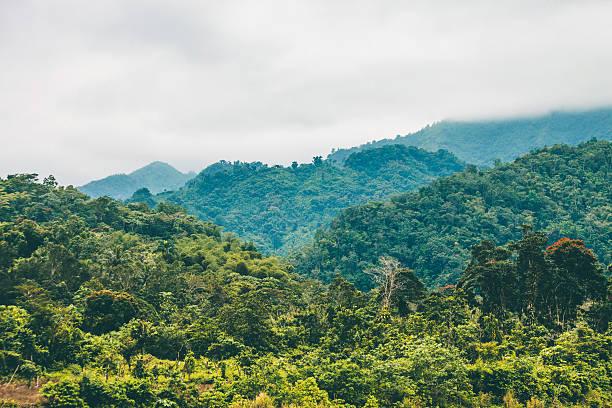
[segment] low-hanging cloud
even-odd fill
[[[612,24],[612,3],[604,1],[511,1],[483,2],[315,1],[106,1],[102,2],[9,0],[0,3],[0,136],[0,174],[31,172],[54,174],[63,184],[78,184],[116,172],[128,172],[153,160],[164,160],[183,170],[198,170],[219,159],[288,163],[326,154],[332,147],[351,146],[370,140],[404,134],[442,118],[480,118],[538,113],[561,108],[578,108],[612,104]]]

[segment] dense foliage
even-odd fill
[[[391,256],[413,269],[431,288],[454,283],[464,271],[470,256],[469,247],[483,239],[504,243],[520,238],[522,224],[531,224],[547,233],[550,241],[563,237],[582,238],[604,264],[612,262],[612,143],[605,141],[591,141],[575,147],[563,145],[537,150],[514,161],[485,171],[469,165],[463,172],[436,181],[420,190],[393,197],[386,201],[369,203],[347,209],[330,223],[328,229],[317,232],[315,242],[296,255],[295,263],[299,272],[329,282],[338,272],[363,289],[372,288],[371,280],[362,271],[374,265],[380,256]]]
[[[339,168],[316,156],[311,164],[294,164],[289,167],[274,166],[269,167],[260,163],[221,162],[204,171],[180,190],[153,197],[142,196],[134,197],[128,201],[162,200],[180,205],[201,219],[212,221],[244,239],[254,242],[258,249],[266,253],[286,254],[310,240],[315,230],[330,220],[345,207],[383,198],[421,186],[439,177],[454,173],[465,167],[454,156],[444,151],[433,153],[412,147],[394,145],[355,154],[348,159],[345,167]]]
[[[414,146],[433,151],[440,149],[448,150],[462,160],[479,165],[493,165],[495,160],[510,161],[521,155],[534,149],[561,143],[573,145],[595,138],[602,140],[612,140],[612,108],[577,112],[556,112],[542,116],[496,120],[468,121],[457,121],[447,120],[435,123],[411,134],[394,138],[375,141],[353,148],[334,150],[327,158],[341,164],[354,152],[380,147],[391,144],[399,144]]]
[[[545,236],[525,226],[522,238],[504,248],[486,240],[471,247],[471,259],[457,288],[453,286],[429,293],[411,270],[390,258],[383,258],[367,271],[381,285],[366,294],[338,275],[325,287],[316,281],[300,279],[286,264],[221,231],[212,224],[199,221],[173,205],[160,203],[155,211],[142,204],[123,204],[105,197],[91,200],[73,188],[57,187],[52,176],[37,184],[34,175],[19,175],[0,180],[0,406],[10,407],[40,398],[37,404],[52,408],[123,407],[239,408],[304,407],[534,407],[555,406],[606,407],[612,403],[612,333],[608,324],[612,308],[612,282],[603,278],[603,267],[583,241],[562,238],[547,246]],[[607,145],[594,143],[580,148],[595,153]],[[549,292],[559,281],[566,285]]]
[[[125,200],[131,196],[138,189],[145,188],[154,193],[178,189],[195,176],[194,172],[182,173],[166,163],[157,161],[149,164],[128,174],[117,174],[109,176],[99,180],[92,181],[78,188],[82,192],[93,198],[104,196],[108,196],[112,198]]]

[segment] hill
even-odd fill
[[[612,400],[610,385],[612,280],[606,281],[602,266],[581,241],[562,239],[547,248],[541,233],[527,229],[516,245],[498,247],[488,240],[472,248],[472,257],[456,290],[428,291],[409,269],[395,267],[393,261],[382,262],[377,272],[390,271],[401,286],[385,284],[365,294],[339,276],[327,286],[300,277],[281,260],[258,253],[254,247],[166,203],[153,210],[142,204],[127,204],[105,197],[92,200],[72,187],[57,187],[52,177],[36,183],[36,175],[24,174],[0,178],[0,406],[49,408],[72,407],[276,408],[287,407],[347,408],[446,407],[608,407]],[[577,159],[593,171],[596,162],[610,158],[595,144]]]
[[[373,286],[369,277],[362,272],[377,263],[379,256],[388,255],[398,259],[402,264],[415,270],[417,275],[432,288],[455,282],[465,268],[470,255],[469,248],[483,238],[502,243],[520,238],[522,224],[530,224],[547,232],[552,240],[562,236],[581,238],[593,249],[601,261],[607,264],[612,261],[612,143],[605,141],[591,141],[574,147],[559,145],[534,151],[507,164],[483,171],[472,165],[460,173],[436,181],[418,191],[395,196],[386,201],[374,202],[346,209],[330,223],[329,228],[317,232],[314,243],[296,255],[294,261],[298,271],[308,276],[316,276],[328,283],[338,272],[364,290]]]
[[[91,181],[77,189],[93,198],[96,198],[104,195],[117,199],[127,199],[137,190],[141,188],[146,188],[152,192],[157,193],[168,190],[174,190],[179,188],[185,184],[189,179],[195,177],[195,173],[182,173],[166,163],[158,161],[149,164],[128,174],[115,174],[99,180]]]
[[[330,220],[345,207],[370,201],[383,199],[391,195],[417,188],[439,177],[449,175],[463,169],[464,165],[451,154],[443,150],[433,153],[412,147],[391,145],[381,148],[357,153],[348,158],[345,166],[340,168],[318,157],[310,164],[294,164],[290,167],[274,166],[270,167],[259,163],[218,163],[203,171],[179,191],[163,193],[153,197],[142,196],[141,192],[130,201],[147,201],[151,198],[179,205],[203,220],[210,220],[243,238],[254,242],[259,249],[266,253],[286,254],[304,244],[309,240],[316,229]]]
[[[534,149],[561,143],[573,145],[595,138],[602,140],[612,140],[612,107],[579,112],[555,112],[541,116],[500,120],[462,121],[445,120],[426,127],[414,133],[390,139],[376,141],[356,147],[334,151],[327,158],[342,164],[353,152],[380,147],[390,144],[399,144],[415,146],[432,151],[439,149],[448,150],[465,162],[489,166],[493,165],[495,160],[512,161],[517,157]]]

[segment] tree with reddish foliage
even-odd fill
[[[596,302],[605,299],[607,283],[601,267],[592,251],[584,245],[583,240],[564,238],[547,247],[547,236],[525,224],[522,239],[505,247],[496,247],[493,242],[486,240],[472,247],[472,259],[464,274],[458,283],[458,288],[464,290],[473,304],[478,304],[484,314],[492,314],[499,318],[504,318],[507,312],[523,315],[536,322],[551,328],[557,327],[564,329],[567,324],[576,320],[579,307],[591,301]],[[601,327],[607,326],[607,319],[598,318]]]
[[[583,240],[564,238],[547,247],[545,254],[546,259],[551,263],[552,279],[548,294],[550,298],[548,315],[564,326],[565,322],[575,320],[577,307],[589,300],[594,301],[604,299],[606,292],[606,279],[596,257],[590,249],[585,246]]]

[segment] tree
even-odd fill
[[[596,330],[602,333],[606,332],[609,327],[610,321],[612,318],[612,278],[608,278],[607,287],[607,296],[601,301],[594,303],[589,310],[586,316],[591,326]],[[612,268],[612,264],[608,268],[609,272]]]
[[[147,377],[148,376],[148,372],[144,359],[141,357],[136,360],[132,373],[135,377],[140,378],[142,379]]]
[[[135,191],[132,196],[127,202],[132,203],[144,203],[151,208],[155,207],[156,203],[151,193],[148,188],[142,188]]]
[[[563,329],[567,323],[576,320],[578,307],[588,300],[600,301],[606,298],[606,279],[596,257],[590,249],[586,248],[583,240],[564,238],[545,248],[547,238],[541,231],[534,232],[531,226],[523,226],[524,235],[522,239],[505,247],[496,247],[494,243],[486,240],[472,247],[472,259],[458,284],[458,288],[464,290],[473,304],[478,304],[484,314],[492,314],[502,321],[509,312],[525,314],[531,319],[550,328],[558,324]]]
[[[96,291],[87,296],[85,300],[85,309],[83,313],[84,321],[83,325],[86,330],[95,334],[102,334],[117,329],[138,315],[138,308],[136,302],[132,296],[126,293],[119,293],[108,290],[102,290]]]
[[[55,177],[53,175],[49,175],[43,179],[43,185],[51,187],[57,187],[58,184]]]
[[[472,258],[465,272],[460,279],[457,286],[466,292],[471,302],[479,305],[485,314],[492,314],[502,319],[507,311],[516,311],[518,304],[516,300],[520,297],[517,267],[511,259],[511,251],[503,247],[496,247],[492,241],[484,240],[480,244],[476,244],[471,247]]]
[[[391,305],[391,300],[396,291],[401,288],[404,284],[400,278],[403,268],[400,267],[400,263],[395,259],[388,257],[380,257],[379,262],[380,266],[368,269],[363,272],[370,275],[380,288],[382,300],[381,301],[383,308],[388,310]]]
[[[540,231],[534,232],[532,225],[522,225],[523,235],[519,242],[509,244],[509,249],[518,252],[517,262],[517,266],[519,273],[519,281],[522,285],[520,292],[523,298],[522,305],[522,312],[535,319],[536,311],[541,311],[545,306],[547,293],[546,284],[551,281],[550,270],[547,264],[545,257],[544,249],[548,240],[544,233]]]
[[[49,382],[44,388],[42,394],[47,399],[46,406],[50,408],[85,408],[86,406],[85,402],[79,395],[79,389],[78,385],[68,380],[65,380],[57,383]]]
[[[19,367],[19,371],[22,377],[26,378],[28,387],[30,386],[33,378],[37,377],[38,373],[39,373],[39,369],[34,362],[28,360],[28,361],[23,362],[21,366]]]
[[[588,300],[599,301],[605,299],[607,283],[596,257],[590,249],[586,248],[582,240],[576,239],[563,238],[547,248],[545,256],[551,263],[553,281],[548,285],[550,292],[548,308],[548,316],[552,317],[564,327],[565,323],[575,320],[577,307],[581,305]]]
[[[331,304],[333,304],[338,308],[347,308],[360,307],[365,305],[363,293],[356,289],[355,285],[345,280],[339,273],[330,284],[328,288],[329,300]]]
[[[425,296],[427,292],[427,289],[421,280],[417,277],[412,269],[406,268],[401,268],[397,277],[399,282],[399,286],[395,292],[391,295],[391,304],[396,307],[398,312],[401,316],[405,316],[415,309],[418,304]]]
[[[195,370],[196,361],[195,360],[194,353],[190,351],[186,356],[184,360],[183,367],[183,373],[186,374],[188,379],[189,379],[191,375]]]

